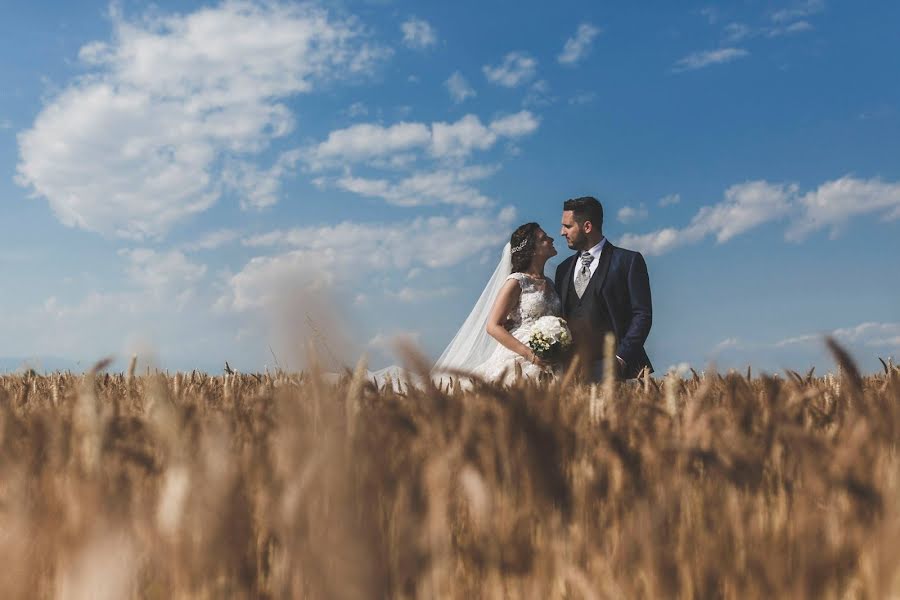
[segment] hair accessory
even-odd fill
[[[514,253],[522,250],[526,246],[528,239],[527,241],[527,238],[520,243],[520,244],[515,247],[511,248],[511,253]]]

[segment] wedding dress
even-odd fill
[[[521,292],[518,303],[507,316],[506,327],[513,336],[527,345],[535,322],[544,315],[561,316],[561,303],[551,281],[547,279],[536,280],[523,273],[511,273],[511,262],[510,245],[506,244],[498,266],[470,314],[436,363],[433,372],[434,378],[439,378],[448,371],[465,371],[487,380],[499,382],[500,376],[505,374],[502,383],[509,383],[515,379],[515,364],[519,365],[524,376],[537,379],[543,369],[502,345],[486,333],[487,320],[500,289],[507,280],[513,279],[518,282]]]
[[[533,331],[534,323],[542,316],[561,316],[561,303],[552,283],[546,279],[536,281],[523,273],[513,273],[507,278],[516,280],[519,284],[521,291],[519,302],[507,317],[507,328],[514,337],[526,345]],[[488,359],[473,370],[473,374],[491,381],[498,381],[505,372],[505,383],[510,383],[515,377],[515,364],[519,365],[524,376],[537,379],[542,372],[542,368],[497,342],[496,347]]]

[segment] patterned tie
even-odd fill
[[[585,252],[580,256],[581,263],[581,267],[576,274],[574,282],[575,291],[579,299],[581,298],[590,280],[590,266],[594,259],[593,255],[589,252]]]

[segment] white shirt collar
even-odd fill
[[[594,259],[599,259],[603,248],[606,242],[606,238],[604,236],[597,244],[588,250]]]

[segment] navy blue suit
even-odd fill
[[[649,278],[645,260],[640,253],[613,246],[607,239],[600,256],[597,267],[580,300],[574,292],[573,280],[580,252],[564,260],[557,268],[554,283],[563,307],[563,317],[569,320],[576,346],[589,349],[589,360],[601,360],[605,331],[612,331],[616,340],[616,355],[624,359],[625,367],[620,374],[626,378],[635,378],[645,366],[653,370],[644,346],[652,325],[652,310]]]

